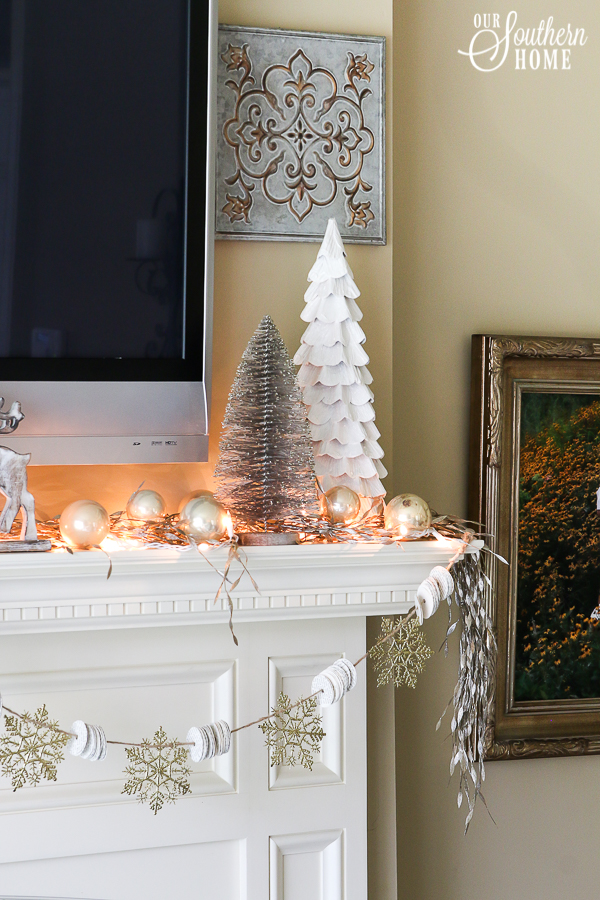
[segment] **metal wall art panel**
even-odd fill
[[[218,76],[218,137],[216,195],[216,235],[220,238],[321,241],[329,218],[335,217],[344,241],[385,245],[385,38],[223,26],[219,27]]]

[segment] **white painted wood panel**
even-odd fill
[[[171,737],[184,738],[190,726],[225,717],[233,726],[264,716],[282,688],[293,697],[310,692],[311,678],[342,654],[354,661],[365,651],[365,616],[407,612],[418,586],[434,565],[447,563],[457,544],[436,542],[398,547],[376,545],[249,548],[248,561],[260,594],[245,576],[233,595],[235,628],[240,642],[236,649],[228,632],[226,602],[212,603],[220,578],[200,555],[169,550],[112,552],[113,576],[107,581],[107,557],[97,552],[8,555],[0,556],[0,689],[7,705],[31,711],[46,701],[51,715],[68,727],[76,717],[103,725],[110,738],[132,741],[151,736],[161,724]],[[121,793],[124,750],[111,747],[106,762],[95,764],[69,757],[59,770],[58,783],[13,792],[0,778],[0,896],[135,900],[184,896],[223,900],[367,900],[365,667],[360,666],[358,686],[338,705],[324,710],[325,740],[313,770],[271,768],[262,733],[254,726],[235,735],[229,756],[193,767],[192,794],[156,815]],[[217,569],[226,561],[223,550],[210,555]]]
[[[134,740],[151,736],[160,724],[168,734],[177,733],[182,709],[193,712],[197,724],[222,719],[232,722],[235,705],[235,660],[221,660],[212,662],[67,670],[51,672],[2,675],[2,698],[8,708],[32,712],[45,703],[53,716],[68,729],[74,720],[81,718],[110,730],[109,735],[119,735]],[[87,763],[66,753],[58,784],[43,782],[36,787],[13,792],[7,779],[0,779],[0,812],[84,806],[122,802],[123,751],[115,750],[101,763]],[[236,745],[231,752],[223,757],[195,765],[191,784],[195,795],[235,792]]]
[[[121,900],[168,900],[185,897],[191,900],[246,900],[244,889],[245,849],[243,841],[222,841],[202,844],[191,844],[169,847],[58,858],[5,865],[0,870],[3,891],[20,898],[26,896],[33,899],[53,897],[88,898],[95,900],[110,898]],[[65,893],[56,894],[54,886]]]
[[[288,786],[273,780],[263,736],[256,726],[235,736],[232,756],[193,767],[192,794],[154,816],[149,809],[120,794],[125,756],[122,749],[112,747],[104,764],[69,758],[59,769],[58,783],[12,792],[8,783],[0,779],[0,892],[43,897],[75,897],[114,900],[176,896],[164,888],[164,877],[151,878],[147,862],[151,849],[169,870],[171,859],[179,861],[172,872],[176,884],[196,885],[189,896],[265,900],[271,889],[271,839],[283,835],[344,834],[344,869],[349,868],[347,900],[363,900],[366,896],[366,796],[365,683],[364,677],[331,719],[336,760],[332,770],[321,761],[326,778],[303,778]],[[313,623],[305,621],[237,625],[239,648],[235,648],[226,625],[0,636],[0,679],[6,704],[30,710],[45,701],[51,714],[68,726],[77,717],[103,725],[109,737],[140,740],[162,724],[170,736],[184,738],[188,728],[223,715],[233,724],[258,718],[272,705],[278,682],[294,697],[310,688],[311,676],[342,654],[356,659],[364,650],[365,619],[352,617]],[[288,884],[296,862],[289,858],[286,871]],[[320,867],[313,856],[306,878]],[[224,889],[214,892],[222,871]],[[340,762],[340,747],[344,747],[344,766]]]
[[[299,766],[270,766],[270,789],[274,790],[323,784],[333,784],[342,783],[344,779],[343,763],[344,759],[344,740],[343,717],[344,704],[337,703],[329,707],[319,709],[326,735],[322,743],[320,752],[316,755],[312,770],[306,770]],[[298,657],[270,658],[269,663],[269,705],[273,709],[281,691],[291,697],[311,695],[312,677],[339,659],[342,653],[336,652],[327,656],[311,654]]]
[[[270,900],[343,900],[345,895],[343,830],[332,830],[312,833],[283,835],[271,837],[270,844],[271,857]]]

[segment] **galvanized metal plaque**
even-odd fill
[[[222,238],[321,241],[329,218],[334,217],[345,242],[385,244],[385,37],[354,36],[251,28],[222,25],[219,29],[218,78],[218,138],[216,198],[216,235]]]

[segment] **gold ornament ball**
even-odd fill
[[[211,492],[204,490],[191,493],[181,504],[179,514],[179,527],[188,535],[203,540],[220,540],[227,532],[227,514],[225,508],[216,500]]]
[[[59,520],[59,526],[62,537],[72,548],[84,548],[100,544],[109,532],[110,520],[108,513],[102,505],[92,500],[78,500],[68,505],[63,511]]]
[[[136,492],[129,500],[126,507],[127,518],[147,521],[151,521],[159,519],[165,515],[166,505],[164,498],[158,492],[148,489],[143,489]]]
[[[347,525],[352,523],[359,515],[361,506],[359,496],[350,488],[343,486],[334,486],[324,493],[321,498],[321,507],[323,515],[327,517],[334,524],[342,524]]]
[[[414,532],[421,532],[430,527],[432,520],[431,510],[426,502],[415,494],[405,493],[394,498],[386,505],[384,516],[385,528],[390,531],[397,531],[402,536],[407,536]]]

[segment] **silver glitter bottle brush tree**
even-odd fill
[[[214,471],[218,486],[214,496],[231,511],[242,543],[295,543],[302,516],[317,514],[318,506],[311,437],[304,405],[292,363],[282,338],[271,318],[265,315],[243,354],[230,394],[223,423],[219,457]]]

